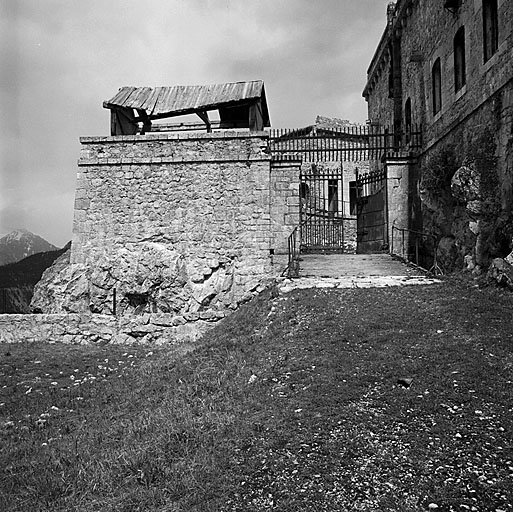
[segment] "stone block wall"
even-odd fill
[[[272,257],[275,248],[282,250],[298,216],[298,184],[293,186],[296,171],[293,167],[271,172],[266,133],[163,133],[140,136],[88,137],[81,139],[82,146],[77,179],[73,241],[69,262],[63,261],[44,276],[31,307],[40,312],[57,314],[61,312],[128,315],[141,314],[169,314],[186,322],[213,321],[223,317],[226,311],[248,300],[283,270]]]
[[[436,237],[438,246],[445,248],[439,256],[445,270],[467,267],[483,271],[495,257],[502,257],[513,249],[513,138],[513,58],[513,2],[506,0],[498,0],[498,49],[487,61],[484,57],[482,0],[463,1],[455,13],[448,12],[440,3],[400,0],[397,4],[395,17],[388,26],[369,69],[368,81],[365,93],[368,100],[369,118],[384,125],[390,124],[394,114],[394,100],[388,93],[390,62],[388,46],[392,39],[400,39],[403,117],[405,103],[410,97],[413,121],[423,124],[423,146],[417,168],[410,176],[410,198],[404,200],[414,205],[414,218],[409,219],[411,225]],[[455,91],[454,37],[462,27],[465,33],[465,51],[466,85]],[[441,110],[435,114],[433,108],[432,68],[438,58],[441,64]],[[424,249],[432,256],[435,247],[432,243]]]
[[[182,253],[193,254],[212,260],[213,254],[203,254],[206,246],[223,257],[242,257],[247,260],[246,267],[256,265],[260,268],[268,264],[269,242],[269,156],[262,151],[266,145],[265,135],[238,134],[149,134],[145,136],[83,138],[76,193],[73,245],[71,263],[79,263],[97,259],[101,253],[129,243],[151,242],[167,244]]]
[[[99,315],[64,313],[58,314],[8,314],[0,315],[0,343],[38,342],[46,343],[93,344],[115,343],[120,344],[160,344],[195,341],[198,337],[214,325],[214,319],[197,321],[193,324],[187,322],[182,318],[167,314],[147,314],[129,317],[115,317],[111,315]]]
[[[389,94],[390,56],[387,44],[395,38],[400,38],[403,115],[406,99],[411,98],[413,121],[424,125],[424,141],[428,147],[465,118],[509,82],[513,74],[513,61],[510,56],[513,45],[513,4],[507,0],[498,0],[499,40],[498,50],[488,61],[484,61],[483,40],[482,0],[464,1],[456,14],[452,14],[437,2],[421,2],[409,0],[403,0],[397,3],[397,16],[387,29],[369,69],[367,89],[369,119],[385,126],[393,124],[394,100]],[[466,84],[459,91],[455,91],[454,64],[454,36],[462,26],[465,31]],[[432,80],[432,67],[437,58],[441,60],[442,107],[439,113],[433,115]]]
[[[426,131],[424,135],[427,148],[447,133],[454,125],[465,121],[465,117],[470,115],[508,82],[513,75],[513,62],[511,58],[511,51],[513,47],[513,5],[509,1],[498,0],[499,16],[499,49],[488,61],[484,62],[483,39],[482,1],[475,0],[463,3],[457,14],[453,15],[434,3],[425,3],[425,7],[414,7],[402,36],[402,52],[405,57],[403,67],[404,84],[403,89],[403,102],[411,96],[414,118],[421,119],[424,114]],[[454,60],[454,36],[462,26],[465,31],[465,50],[466,84],[459,91],[455,91]],[[440,58],[441,66],[442,101],[441,111],[437,114],[433,114],[432,81],[432,68],[436,58]],[[414,53],[423,58],[423,63],[411,62],[411,57]],[[421,39],[417,34],[424,34]]]
[[[273,162],[271,166],[270,183],[270,193],[271,197],[270,201],[272,244],[275,255],[287,255],[288,251],[288,237],[299,224],[299,210],[300,204],[299,189],[301,161],[284,161],[282,162]]]

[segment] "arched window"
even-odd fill
[[[433,116],[440,112],[442,106],[441,83],[441,65],[440,58],[437,58],[433,66],[432,71],[432,92],[433,112]]]
[[[454,69],[455,91],[459,91],[466,83],[466,74],[465,51],[465,31],[463,26],[457,32],[454,38]]]
[[[484,58],[484,62],[488,61],[498,48],[498,15],[497,0],[483,0],[482,8],[483,22],[483,36]]]

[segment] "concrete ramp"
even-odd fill
[[[293,279],[287,279],[279,286],[283,293],[294,289],[318,287],[329,288],[360,288],[417,285],[441,284],[441,280],[428,277],[425,273],[386,254],[301,254],[299,278]]]

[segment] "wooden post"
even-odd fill
[[[198,111],[196,113],[205,124],[207,129],[207,133],[211,133],[212,131],[211,124],[208,116],[208,112],[206,111]]]

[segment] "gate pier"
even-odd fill
[[[414,199],[416,196],[416,180],[415,178],[417,159],[410,156],[388,156],[384,161],[386,172],[386,201],[387,205],[386,212],[386,228],[387,238],[390,246],[395,248],[395,253],[408,260],[411,232],[409,231],[396,231],[391,228],[393,227],[403,230],[413,230],[417,227],[414,223],[417,217],[416,212],[416,206]],[[400,235],[401,239],[391,239]]]

